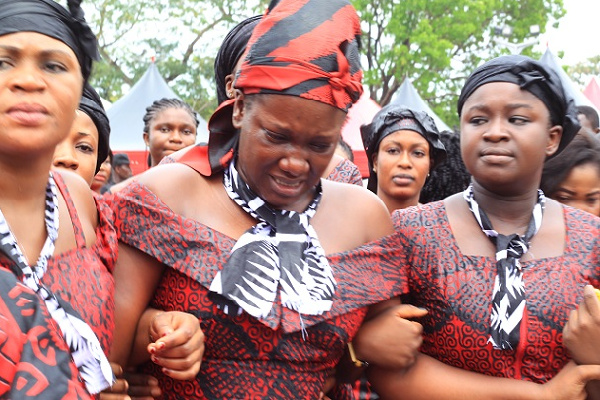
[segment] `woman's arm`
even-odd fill
[[[491,400],[540,400],[544,399],[571,400],[585,400],[587,395],[585,388],[587,382],[593,379],[600,379],[600,366],[594,365],[586,365],[578,366],[571,362],[550,381],[544,385],[515,379],[494,377],[449,366],[433,358],[423,354],[419,354],[415,362],[410,368],[403,370],[382,369],[376,366],[368,369],[368,377],[374,388],[382,399],[427,400],[431,399],[444,400],[482,399]]]
[[[565,346],[576,363],[581,364],[600,364],[600,329],[600,302],[592,285],[587,285],[584,289],[584,297],[578,309],[571,311],[568,321],[563,330],[563,341]],[[590,400],[595,400],[600,399],[600,382],[596,381],[589,383],[587,388]]]
[[[194,379],[199,371],[204,347],[204,335],[200,328],[198,319],[191,314],[176,311],[164,312],[148,307],[165,268],[159,261],[136,249],[121,242],[119,246],[119,257],[114,271],[115,283],[115,338],[111,352],[111,360],[123,366],[135,366],[150,359],[162,368],[163,373],[175,379]]]
[[[140,345],[135,341],[138,322],[146,309],[162,276],[164,265],[150,256],[120,241],[119,246],[119,256],[113,273],[115,281],[115,328],[113,345],[111,349],[110,359],[122,366],[128,366],[130,357],[136,360],[148,360],[149,356],[146,347],[149,341],[146,341],[146,346]]]

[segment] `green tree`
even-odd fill
[[[588,59],[583,62],[578,63],[572,66],[566,68],[566,71],[573,81],[577,83],[579,87],[583,89],[590,81],[593,76],[600,76],[600,55],[598,55]]]
[[[206,119],[216,106],[213,79],[213,64],[218,45],[232,25],[264,8],[268,0],[138,0],[132,1],[110,0],[98,0],[84,5],[87,19],[98,38],[102,60],[95,65],[92,77],[92,83],[103,97],[110,101],[115,101],[123,95],[124,88],[131,86],[141,77],[153,59],[164,78],[180,97],[193,106]]]
[[[527,36],[531,25],[546,26],[548,21],[557,20],[564,15],[563,0],[531,0],[526,2],[519,0],[353,0],[354,5],[360,14],[363,22],[363,51],[365,55],[365,83],[369,88],[371,98],[383,105],[388,104],[406,77],[410,79],[421,96],[449,126],[456,126],[458,122],[455,106],[459,90],[465,78],[481,61],[509,51],[494,43],[494,28],[507,25],[513,28],[512,42],[520,42]],[[530,48],[523,53],[531,55]]]
[[[509,51],[493,42],[494,27],[508,25],[513,28],[512,41],[519,42],[527,36],[531,25],[546,26],[548,21],[555,21],[565,14],[562,0],[393,0],[351,0],[363,20],[363,44],[365,83],[373,99],[384,106],[391,100],[405,77],[410,78],[421,96],[448,125],[455,126],[458,122],[454,108],[460,87],[466,77],[482,60]],[[207,119],[216,106],[213,78],[213,63],[218,47],[228,30],[236,23],[263,11],[269,0],[98,0],[87,4],[86,12],[91,25],[98,37],[103,60],[96,65],[92,80],[102,96],[113,102],[121,97],[124,85],[133,85],[146,70],[153,55],[160,71],[172,88]],[[531,55],[531,48],[523,53]]]

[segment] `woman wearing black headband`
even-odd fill
[[[443,200],[393,214],[407,262],[402,265],[411,278],[409,295],[414,304],[428,308],[429,313],[422,321],[425,331],[421,355],[410,369],[401,373],[374,369],[369,377],[384,398],[427,399],[585,399],[585,382],[600,378],[599,320],[600,306],[590,285],[600,286],[600,219],[582,211],[569,208],[547,198],[538,189],[545,160],[562,150],[579,129],[572,99],[568,98],[557,76],[547,66],[523,56],[505,56],[491,60],[475,70],[465,83],[458,104],[461,126],[461,150],[466,167],[472,175],[472,184],[466,191]],[[567,349],[561,340],[564,326],[573,328],[569,334],[573,338]],[[567,323],[570,311],[578,309],[578,314]]]
[[[90,85],[86,83],[79,106],[68,136],[56,147],[53,159],[54,168],[74,171],[91,185],[95,175],[100,169],[101,164],[108,156],[110,128],[109,121],[99,96]]]
[[[78,1],[68,1],[69,11],[52,0],[0,0],[0,169],[2,173],[0,203],[1,267],[13,271],[19,279],[42,298],[67,344],[87,390],[91,393],[97,393],[111,385],[114,378],[106,356],[112,340],[113,316],[113,281],[111,270],[116,258],[116,235],[106,213],[98,213],[89,188],[80,178],[68,173],[50,172],[55,146],[67,136],[81,98],[83,87],[91,71],[92,61],[98,57],[95,38],[86,24]],[[70,389],[50,380],[57,391]],[[41,394],[39,398],[55,398]]]
[[[391,213],[395,210],[418,205],[419,195],[431,170],[440,164],[446,158],[446,152],[444,146],[440,140],[440,134],[432,118],[424,112],[411,110],[400,106],[390,104],[381,109],[375,116],[370,124],[361,126],[361,133],[369,164],[370,174],[367,187],[382,199]]]

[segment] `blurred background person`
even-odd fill
[[[543,171],[540,187],[549,197],[562,203],[588,212],[600,217],[600,138],[582,129],[567,147],[558,155],[546,161]]]
[[[109,181],[111,176],[112,166],[112,162],[113,154],[110,149],[108,155],[104,161],[100,166],[100,168],[94,176],[91,186],[90,186],[93,191],[101,195],[101,190]]]
[[[98,94],[90,85],[86,83],[81,100],[68,136],[56,146],[53,158],[53,168],[70,170],[81,176],[88,185],[92,184],[94,177],[108,156],[110,129],[109,121]]]
[[[596,135],[600,132],[600,124],[598,112],[592,106],[581,105],[577,107],[578,119],[582,127],[583,128],[587,129],[592,133]]]
[[[371,123],[361,127],[361,134],[368,159],[370,173],[367,188],[378,195],[384,202],[391,214],[394,210],[418,205],[420,192],[431,170],[444,161],[446,155],[446,151],[440,139],[440,135],[432,118],[424,112],[411,110],[394,104],[389,104],[381,109],[375,116]]]
[[[199,120],[197,114],[186,102],[175,98],[165,98],[154,101],[150,106],[146,108],[146,113],[143,118],[144,125],[143,138],[149,153],[149,168],[153,167],[159,164],[163,158],[177,151],[192,145],[196,143],[197,131]]]
[[[446,157],[443,163],[431,171],[429,176],[426,180],[420,194],[419,202],[423,204],[444,199],[454,194],[462,192],[469,186],[471,179],[471,175],[467,170],[462,158],[460,150],[460,133],[451,131],[442,131],[440,134],[440,139],[446,150]]]

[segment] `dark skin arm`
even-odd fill
[[[515,379],[494,377],[449,366],[424,354],[419,354],[415,362],[410,368],[402,370],[383,369],[376,366],[369,368],[368,376],[376,391],[382,399],[398,399],[423,400],[429,399],[448,400],[480,399],[493,400],[536,400],[546,399],[569,400],[585,400],[587,396],[585,387],[588,381],[600,378],[600,365],[584,365],[578,366],[571,362],[564,367],[553,379],[543,385]]]
[[[579,364],[591,364],[600,365],[600,348],[598,344],[600,340],[600,302],[596,295],[596,293],[591,285],[587,285],[584,289],[584,297],[578,308],[570,313],[568,321],[563,330],[563,341],[574,361]],[[600,381],[593,381],[587,384],[588,395],[588,399],[593,400],[600,399]]]
[[[122,365],[134,366],[149,359],[152,354],[152,361],[163,368],[164,373],[176,379],[194,379],[199,370],[204,338],[197,319],[190,314],[175,312],[163,312],[147,308],[164,270],[164,266],[152,257],[123,243],[120,243],[118,260],[115,270],[115,337],[119,339],[114,342],[110,359]],[[130,276],[137,276],[134,281]]]

